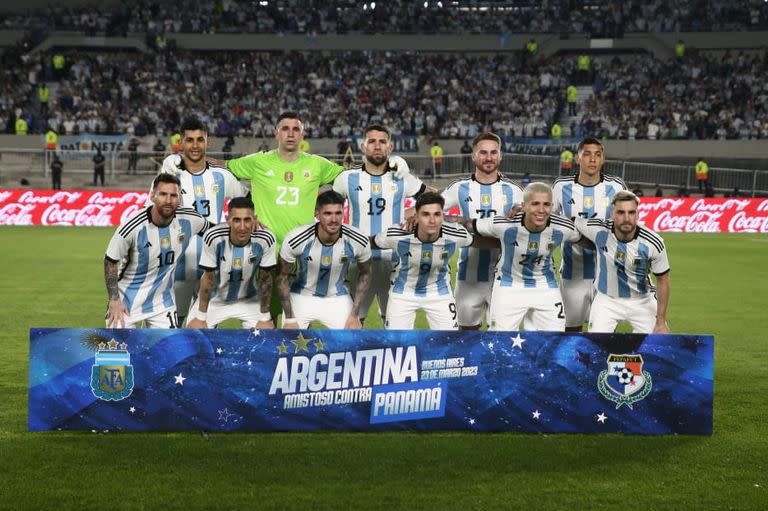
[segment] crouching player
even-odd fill
[[[491,296],[489,330],[515,331],[525,317],[527,330],[564,331],[566,323],[562,297],[557,283],[552,256],[554,250],[565,242],[586,244],[570,219],[551,214],[552,206],[552,190],[546,183],[534,182],[525,187],[523,194],[523,210],[512,218],[501,216],[474,220],[474,231],[481,235],[498,238],[501,242],[501,255],[497,263],[496,278]]]
[[[597,271],[594,285],[597,292],[593,301],[589,318],[589,332],[613,332],[620,320],[628,320],[636,333],[669,333],[666,316],[670,293],[669,274],[670,268],[664,242],[657,234],[636,223],[639,200],[636,195],[628,191],[618,191],[612,199],[613,210],[610,221],[576,218],[576,226],[583,235],[594,242],[597,255]],[[652,284],[648,273],[654,273],[656,280],[656,289]]]
[[[449,262],[458,249],[472,245],[475,239],[463,226],[444,223],[444,199],[439,193],[425,192],[416,199],[415,229],[411,230],[398,227],[391,227],[373,237],[375,248],[392,249],[396,262],[393,270],[385,323],[387,329],[412,329],[417,310],[424,310],[431,330],[458,330],[456,303],[450,285],[450,273]],[[489,240],[496,246],[495,240]]]
[[[237,319],[241,321],[243,328],[274,328],[269,311],[274,271],[276,264],[274,234],[264,229],[253,232],[253,227],[256,221],[253,204],[249,198],[239,197],[230,201],[227,222],[216,226],[209,230],[204,237],[200,265],[204,271],[200,284],[199,296],[192,308],[187,326],[191,328],[213,328],[226,319]]]
[[[276,288],[281,300],[284,315],[283,328],[308,328],[311,321],[315,320],[332,329],[362,329],[359,317],[360,308],[370,288],[371,272],[371,249],[368,237],[356,228],[342,224],[344,197],[335,191],[326,191],[317,197],[315,212],[316,222],[300,226],[288,232],[280,249],[279,272],[276,282]],[[349,266],[356,260],[359,272],[355,297],[352,301],[346,281]],[[296,269],[296,278],[289,284],[290,275],[294,264]]]

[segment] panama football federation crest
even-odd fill
[[[124,342],[119,344],[112,338],[109,342],[99,344],[96,351],[94,364],[91,373],[91,385],[92,393],[98,398],[105,401],[121,401],[131,395],[134,387],[133,367],[130,362],[130,354],[127,350],[127,346]]]
[[[284,180],[289,183],[293,181],[294,177],[294,176],[293,172],[289,171],[284,173]]]
[[[616,410],[624,404],[633,410],[633,404],[647,397],[652,390],[652,378],[648,371],[643,370],[643,360],[640,354],[610,354],[607,360],[607,369],[602,371],[598,377],[598,389],[603,397],[616,403]]]

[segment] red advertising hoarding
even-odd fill
[[[53,225],[76,226],[117,226],[121,221],[146,205],[148,195],[146,191],[26,190],[0,190],[0,225]],[[643,198],[639,210],[640,221],[652,230],[660,232],[733,232],[768,233],[768,199],[734,198]]]

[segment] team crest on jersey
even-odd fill
[[[321,258],[321,265],[326,266],[327,266],[331,265],[332,261],[332,257],[327,255]]]
[[[377,183],[373,183],[371,187],[372,194],[376,194],[377,195],[381,194],[382,190],[381,184]]]
[[[118,344],[114,338],[109,341],[99,343],[96,351],[94,363],[91,373],[91,386],[92,392],[97,398],[107,401],[119,401],[130,396],[134,387],[133,368],[130,362],[130,354],[127,350],[127,346],[125,342]]]
[[[590,208],[594,207],[594,198],[592,197],[584,197],[584,207],[586,208]]]
[[[166,249],[170,247],[171,245],[171,241],[169,237],[167,236],[163,236],[161,239],[161,247],[162,249]]]
[[[537,251],[539,247],[538,242],[532,241],[528,243],[528,250],[531,251]]]
[[[293,172],[289,171],[284,173],[284,178],[285,182],[292,182],[294,178],[294,176]]]
[[[232,268],[236,270],[239,270],[243,268],[243,262],[242,258],[239,257],[235,257],[237,258],[234,258],[232,264]]]
[[[551,242],[547,244],[547,250],[548,252],[552,252],[554,249],[554,244],[555,243]]]
[[[211,187],[212,191],[214,194],[218,193],[220,188],[218,184],[213,184]]]
[[[616,260],[620,262],[625,262],[626,258],[626,253],[622,251],[617,251],[616,256]]]
[[[194,188],[194,192],[196,196],[204,196],[205,194],[205,187],[202,185],[195,185]]]
[[[611,202],[611,198],[606,196],[602,199],[602,203],[603,207],[607,207],[609,206]]]
[[[303,172],[303,175],[304,179],[310,179],[311,177],[311,170],[307,169],[306,168]]]
[[[633,265],[636,267],[640,267],[644,266],[644,259],[640,258],[635,258],[633,262]]]
[[[393,183],[391,186],[391,192],[395,193],[396,192],[398,191],[398,187],[397,185]]]
[[[481,194],[481,204],[484,206],[489,206],[491,203],[491,196],[487,194],[483,194],[482,196]]]
[[[430,251],[423,251],[422,254],[421,259],[424,260],[431,260],[432,256],[432,252]]]
[[[607,369],[602,371],[597,378],[598,389],[602,396],[616,403],[616,409],[624,405],[633,410],[633,404],[647,397],[652,390],[652,378],[648,371],[643,370],[643,360],[640,354],[610,354],[607,360]]]

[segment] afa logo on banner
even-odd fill
[[[95,397],[105,401],[120,401],[130,396],[134,387],[133,367],[130,362],[130,356],[125,342],[119,343],[113,339],[108,340],[97,335],[91,337],[97,344],[94,363],[91,373],[91,389]]]

